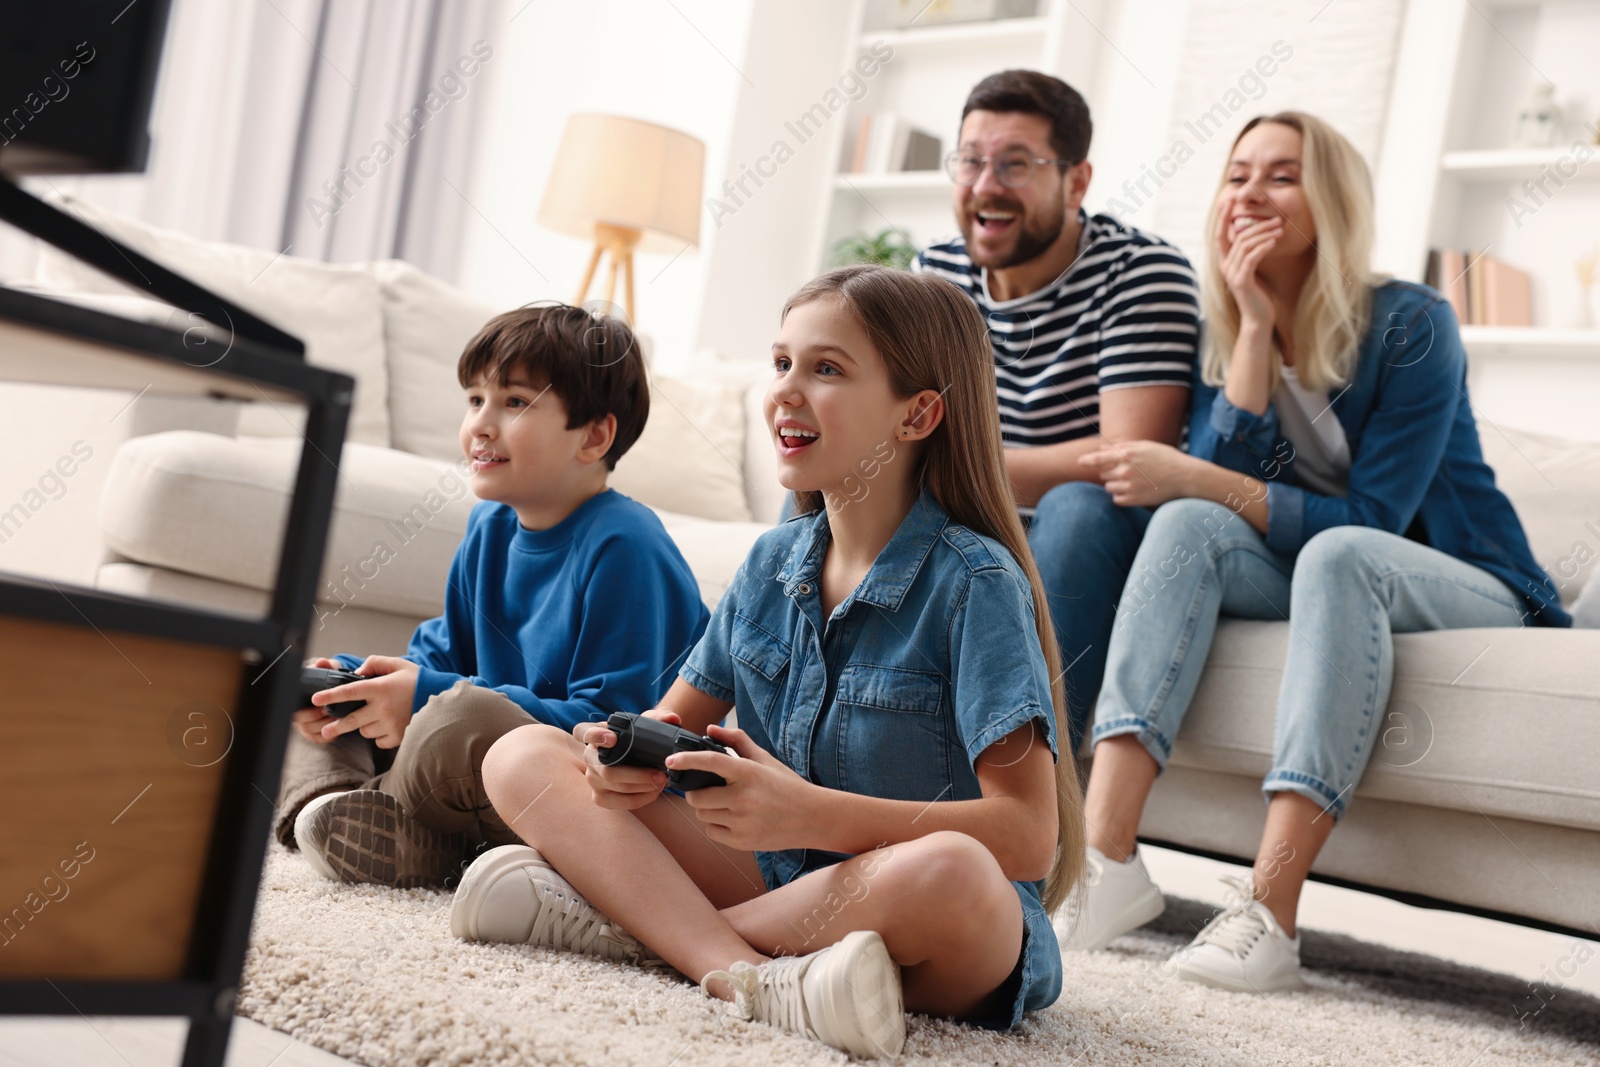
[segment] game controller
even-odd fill
[[[711,772],[697,769],[676,771],[666,767],[666,757],[679,752],[713,752],[732,754],[729,748],[711,739],[662,721],[628,712],[615,712],[608,717],[607,726],[618,738],[612,747],[598,749],[601,764],[645,767],[665,771],[670,785],[683,791],[727,785],[725,779]]]
[[[342,685],[366,679],[365,677],[346,670],[331,668],[303,667],[301,674],[301,691],[302,707],[314,706],[311,700],[313,694]],[[354,700],[325,705],[320,708],[330,716],[340,718],[365,705],[365,700]]]

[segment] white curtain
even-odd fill
[[[455,279],[463,212],[471,138],[494,71],[492,28],[505,22],[500,0],[175,0],[152,111],[152,152],[145,174],[28,180],[34,190],[53,187],[115,210],[205,239],[229,241],[310,258],[341,262],[403,257],[436,276]],[[32,270],[33,242],[9,230],[0,235],[0,278],[25,278]]]

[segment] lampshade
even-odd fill
[[[551,230],[593,240],[597,222],[641,231],[638,251],[676,254],[687,244],[698,245],[704,162],[704,143],[688,134],[652,123],[613,115],[578,113],[568,118],[538,214],[538,221]]]

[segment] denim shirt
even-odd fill
[[[1494,575],[1525,600],[1529,625],[1571,626],[1554,585],[1535,560],[1511,501],[1495,486],[1493,471],[1483,459],[1466,380],[1466,358],[1452,308],[1434,289],[1393,280],[1373,288],[1370,326],[1360,345],[1350,384],[1335,391],[1329,406],[1346,434],[1352,458],[1346,497],[1327,496],[1301,486],[1295,471],[1294,450],[1282,433],[1274,405],[1259,416],[1232,404],[1221,389],[1197,381],[1191,411],[1189,450],[1195,456],[1260,479],[1267,484],[1267,546],[1290,557],[1318,532],[1338,525],[1360,525],[1410,537]]]
[[[823,787],[882,798],[927,802],[979,799],[982,793],[972,764],[986,749],[1031,720],[1037,720],[1053,755],[1056,751],[1050,680],[1037,635],[1031,591],[1025,574],[1002,544],[952,522],[930,495],[924,491],[857,587],[824,620],[821,607],[821,572],[830,534],[825,512],[796,518],[762,535],[741,567],[679,675],[698,690],[735,705],[739,728],[807,780]],[[845,857],[817,850],[792,849],[756,855],[772,888]],[[1044,883],[1023,883],[1037,900]]]

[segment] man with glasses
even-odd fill
[[[1049,598],[1066,674],[1073,752],[1078,750],[1103,674],[1116,607],[1150,514],[1147,509],[1118,507],[1081,457],[1109,443],[1139,438],[1180,444],[1199,339],[1199,294],[1191,265],[1175,247],[1103,215],[1088,216],[1081,207],[1093,170],[1086,157],[1093,127],[1082,96],[1056,77],[1013,69],[988,76],[971,91],[963,109],[958,148],[945,159],[961,238],[926,248],[912,265],[950,280],[968,292],[988,320],[995,360],[998,400],[1008,471]]]

